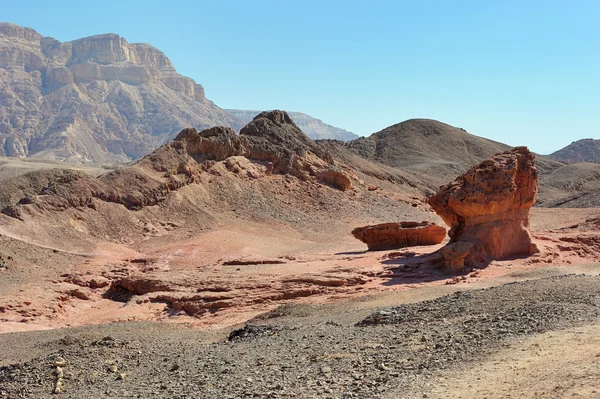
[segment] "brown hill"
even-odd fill
[[[507,145],[472,135],[461,129],[434,120],[424,119],[412,119],[391,126],[367,137],[362,137],[348,143],[348,148],[364,157],[404,170],[410,170],[423,176],[434,188],[451,180],[471,166],[492,155],[510,149]]]
[[[115,34],[104,34],[62,43],[50,37],[43,37],[32,29],[0,22],[0,156],[34,157],[49,160],[66,160],[72,162],[85,162],[128,161],[145,155],[176,135],[183,127],[205,128],[216,125],[225,125],[240,129],[241,122],[205,98],[203,87],[189,78],[178,74],[169,60],[162,52],[147,44],[134,44]]]
[[[600,164],[594,163],[577,163],[562,166],[562,167],[540,177],[540,190],[544,189],[544,195],[541,201],[540,205],[550,207],[583,208],[600,206]]]
[[[469,169],[471,165],[476,164],[490,156],[511,149],[507,145],[470,134],[464,130],[434,120],[422,119],[412,119],[389,127],[368,137],[362,137],[345,144],[348,150],[367,158],[401,170],[418,178],[419,182],[433,190]],[[591,190],[600,189],[600,182],[589,177],[593,170],[600,172],[600,166],[588,165],[584,167],[567,167],[564,163],[546,156],[536,155],[535,161],[540,177],[540,185],[538,205],[545,206],[556,206],[566,200],[574,198]],[[569,202],[574,206],[600,206],[600,199],[590,193],[586,201],[580,200]]]
[[[131,166],[95,177],[75,171],[34,172],[4,181],[0,205],[4,214],[20,220],[33,220],[58,237],[75,234],[82,241],[110,236],[119,239],[126,230],[128,237],[143,236],[141,230],[135,228],[139,223],[140,215],[149,212],[165,224],[174,218],[186,220],[193,225],[193,230],[208,228],[218,219],[234,217],[263,222],[291,224],[300,228],[319,230],[323,220],[330,220],[331,225],[347,228],[349,220],[360,220],[364,223],[394,219],[425,207],[421,201],[425,189],[414,176],[386,166],[375,164],[354,154],[338,151],[346,156],[340,157],[330,150],[337,148],[310,141],[284,112],[273,111],[260,114],[237,135],[228,127],[217,127],[199,132],[194,129],[185,129],[173,140]],[[69,229],[67,214],[77,213],[82,235]]]
[[[549,155],[549,157],[568,163],[593,162],[595,163],[600,162],[600,140],[589,138],[591,139],[584,139],[572,142],[571,144]]]

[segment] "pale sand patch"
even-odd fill
[[[460,399],[541,398],[600,398],[600,384],[598,378],[600,367],[600,324],[596,324],[545,333],[518,342],[501,351],[495,353],[483,361],[468,365],[457,370],[440,375],[427,397],[431,398]]]

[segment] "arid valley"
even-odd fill
[[[205,97],[203,86],[177,73],[164,54],[148,44],[131,44],[117,35],[100,35],[62,43],[24,27],[2,22],[0,36],[0,398],[268,398],[600,398],[600,153],[597,139],[580,140],[550,155],[535,154],[525,147],[513,147],[432,119],[409,119],[363,137],[299,112],[223,110]]]

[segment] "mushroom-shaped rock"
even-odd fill
[[[441,243],[446,235],[446,229],[431,222],[397,222],[395,223],[387,223],[369,226],[355,228],[352,232],[353,236],[366,244],[369,250],[381,250],[396,249],[405,247],[427,245],[433,245]]]
[[[440,188],[428,201],[431,206],[450,227],[449,235],[451,239],[448,245],[452,247],[442,251],[442,256],[450,270],[456,272],[465,265],[474,266],[513,256],[528,256],[539,251],[532,242],[529,230],[530,220],[530,209],[536,200],[538,187],[537,171],[534,165],[534,155],[525,147],[517,147],[512,150],[497,154],[475,166],[452,182]],[[473,245],[454,246],[458,242],[465,242]]]

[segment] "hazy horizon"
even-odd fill
[[[159,2],[126,2],[104,1],[96,7],[81,7],[74,1],[68,0],[57,3],[40,2],[35,6],[13,3],[4,5],[2,20],[33,28],[43,35],[66,41],[102,33],[117,33],[131,42],[146,42],[163,51],[181,74],[191,77],[206,88],[206,96],[224,109],[282,109],[304,113],[363,136],[408,119],[428,118],[466,129],[470,133],[512,145],[526,145],[536,152],[546,155],[582,138],[598,138],[599,79],[600,3],[581,0],[570,5],[559,2],[541,2],[489,4],[470,1],[450,4],[432,1],[424,3],[375,2],[368,5],[353,5],[339,1],[293,4],[274,2],[180,2],[178,7],[165,7]]]

